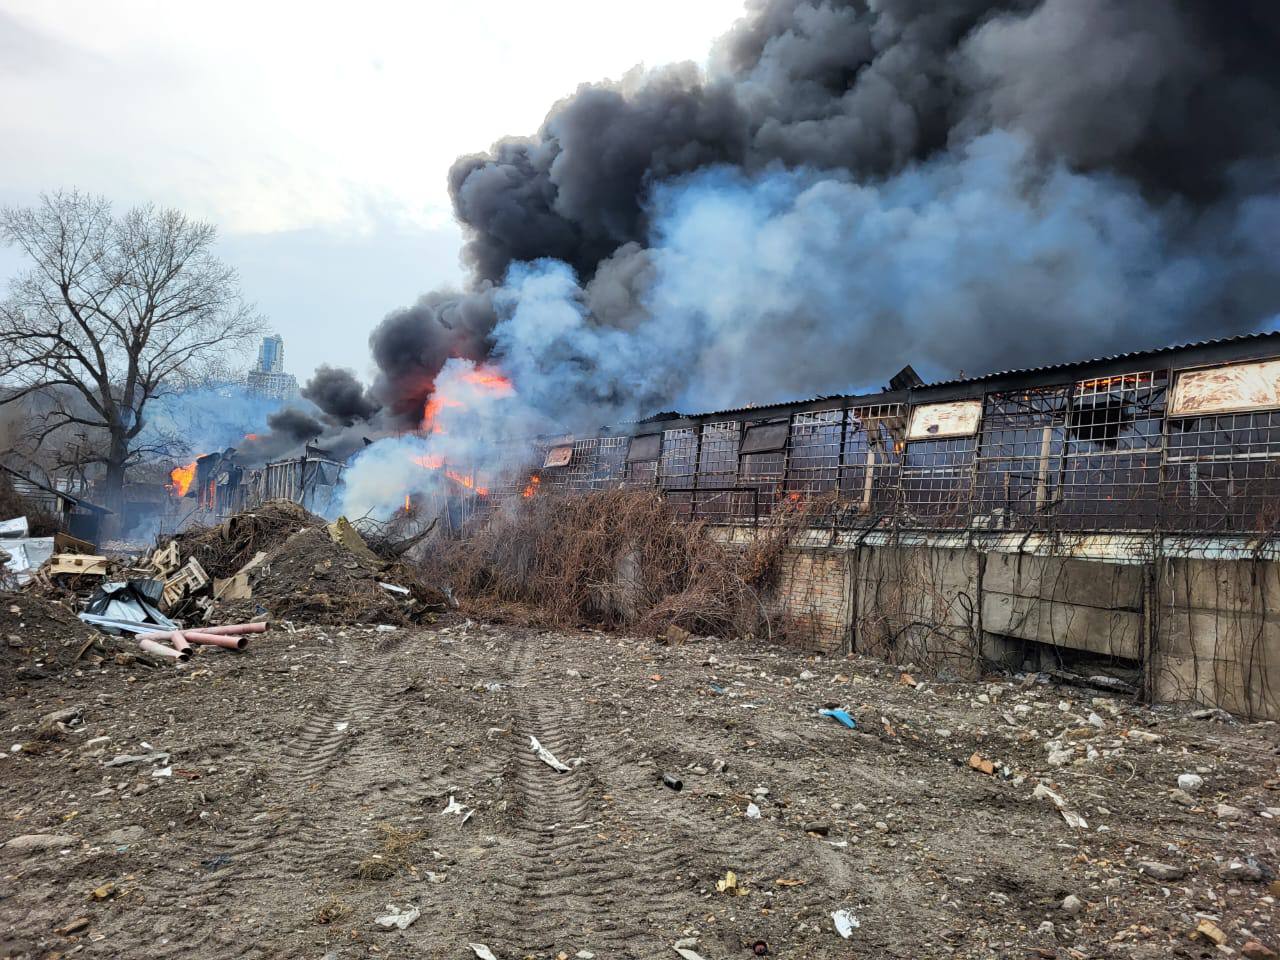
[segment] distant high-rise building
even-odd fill
[[[246,387],[251,393],[265,398],[283,400],[291,398],[297,391],[297,383],[294,376],[284,371],[284,347],[282,337],[277,334],[263,338],[259,351],[257,364],[246,376]]]
[[[284,347],[282,337],[276,334],[271,336],[264,337],[259,350],[257,371],[268,373],[284,373]]]

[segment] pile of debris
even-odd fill
[[[376,553],[346,518],[329,523],[289,501],[272,501],[256,510],[231,517],[220,525],[187,530],[160,544],[144,558],[114,558],[81,551],[92,546],[68,539],[61,553],[53,537],[33,555],[24,525],[13,522],[6,555],[22,552],[24,577],[9,582],[22,590],[4,595],[16,624],[6,635],[5,655],[15,668],[65,667],[87,656],[102,659],[187,660],[195,643],[243,650],[252,633],[262,632],[270,620],[345,625],[403,625],[427,620],[447,606],[445,594],[427,584],[422,573],[402,562],[395,544],[375,536]],[[54,649],[27,649],[28,623],[58,626],[49,633],[63,638]]]
[[[329,523],[290,501],[271,501],[254,511],[233,516],[219,526],[186,531],[154,551],[148,562],[163,568],[170,614],[203,622],[262,618],[342,625],[357,623],[401,625],[420,622],[446,607],[445,595],[425,582],[420,571],[374,552],[353,525],[344,518]]]

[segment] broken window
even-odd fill
[[[1153,526],[1159,511],[1159,478],[1168,378],[1167,371],[1144,371],[1078,381],[1073,386],[1065,438],[1058,525],[1070,529],[1103,530]]]
[[[1057,500],[1068,406],[1069,386],[1065,385],[992,393],[984,399],[974,510],[974,523],[989,530],[1046,526]]]
[[[855,515],[879,515],[894,509],[898,505],[902,443],[901,437],[904,425],[902,405],[894,403],[858,406],[847,410],[840,474],[841,496],[849,500]]]

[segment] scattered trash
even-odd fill
[[[734,896],[741,896],[747,893],[746,889],[740,886],[736,875],[734,871],[728,870],[723,879],[717,881],[716,886],[717,892]]]
[[[1203,786],[1203,778],[1197,774],[1193,773],[1186,773],[1179,775],[1177,781],[1178,788],[1189,794],[1193,794],[1199,791]]]
[[[403,909],[391,904],[387,905],[388,914],[374,918],[376,923],[385,929],[397,928],[403,931],[419,919],[421,912],[417,906],[410,906]]]
[[[752,951],[755,956],[768,956],[769,950],[767,943],[762,940],[757,940],[752,945]]]
[[[856,721],[846,710],[841,708],[833,709],[824,709],[817,711],[820,715],[834,719],[849,729],[856,729]]]
[[[167,763],[170,758],[169,752],[154,752],[149,754],[131,755],[119,755],[103,763],[104,767],[114,767],[137,763],[149,763],[154,762]]]
[[[200,862],[202,866],[211,871],[215,871],[229,865],[232,861],[229,855],[221,854]]]
[[[670,774],[663,773],[662,777],[662,781],[665,786],[674,791],[678,792],[682,790],[683,786],[682,780]]]
[[[482,943],[470,943],[469,946],[479,960],[498,960],[492,952],[488,946]]]
[[[757,820],[762,819],[762,814],[760,808],[753,802],[749,802],[745,812],[746,817],[750,819]]]
[[[697,938],[693,937],[688,937],[676,941],[673,947],[674,951],[684,960],[706,960],[701,955],[693,949],[697,944]]]
[[[1088,825],[1085,819],[1080,815],[1068,809],[1064,798],[1043,784],[1038,784],[1032,795],[1033,799],[1039,799],[1051,801],[1059,811],[1065,822],[1070,826],[1077,829],[1087,829]]]
[[[334,728],[335,732],[344,732],[348,729],[350,725],[349,721],[343,721],[339,722],[334,722]]]
[[[837,932],[842,938],[847,939],[851,937],[854,930],[860,928],[860,921],[849,909],[842,909],[832,913],[832,917]]]
[[[530,735],[530,750],[536,754],[539,759],[558,772],[563,773],[571,772],[571,768],[560,761],[549,751],[541,744],[535,736]]]
[[[450,794],[446,808],[440,813],[443,815],[454,814],[462,816],[462,824],[465,824],[474,814],[474,810],[456,800],[453,795]]]
[[[154,769],[151,773],[151,777],[156,778],[163,778],[172,777],[173,773],[173,766],[166,766],[166,767]]]

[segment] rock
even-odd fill
[[[1077,896],[1073,894],[1067,896],[1062,902],[1061,909],[1068,914],[1074,916],[1079,914],[1084,911],[1086,903]]]
[[[1197,774],[1193,773],[1184,773],[1178,777],[1177,784],[1178,788],[1189,794],[1193,794],[1199,791],[1203,786],[1203,778]]]
[[[83,715],[84,709],[83,704],[49,713],[42,717],[36,728],[35,735],[37,739],[46,740],[53,740],[60,739],[66,735],[68,725]]]
[[[1202,938],[1207,939],[1216,945],[1220,945],[1224,943],[1226,939],[1226,935],[1218,926],[1208,919],[1201,919],[1191,935],[1191,939]]]
[[[123,845],[137,842],[146,837],[147,831],[143,826],[133,825],[114,830],[104,836],[101,841],[106,844],[117,845]]]
[[[1236,881],[1261,882],[1265,878],[1263,870],[1259,864],[1251,860],[1240,860],[1234,859],[1218,867],[1218,876],[1224,880]]]
[[[91,920],[87,917],[79,917],[70,921],[63,926],[54,930],[55,933],[64,937],[69,937],[75,934],[83,931],[89,927]]]
[[[883,821],[877,821],[873,824],[875,829],[880,832],[888,832],[889,828],[888,824]]]
[[[1183,790],[1176,788],[1170,791],[1169,796],[1174,802],[1184,807],[1193,807],[1196,802],[1192,796]]]
[[[1055,935],[1055,927],[1052,921],[1045,920],[1041,923],[1037,929],[1037,933],[1041,936],[1053,938]]]
[[[1249,960],[1271,960],[1278,956],[1276,952],[1258,941],[1254,940],[1250,940],[1241,947],[1241,955]]]
[[[1220,803],[1214,808],[1215,816],[1220,820],[1237,820],[1244,816],[1244,811],[1236,807],[1224,803]]]
[[[1059,747],[1055,747],[1049,751],[1047,761],[1050,766],[1055,767],[1060,767],[1070,764],[1074,759],[1075,755],[1073,750]]]
[[[1138,730],[1134,729],[1128,731],[1126,735],[1128,739],[1135,741],[1149,743],[1159,743],[1163,739],[1161,735],[1144,730]]]
[[[811,681],[817,679],[817,675],[811,671],[807,670],[804,670],[800,672],[798,679],[802,681]]]
[[[804,832],[816,834],[822,836],[826,836],[830,833],[830,828],[828,824],[820,822],[810,822],[803,825]]]
[[[78,846],[79,842],[78,838],[70,835],[52,834],[31,834],[15,837],[4,844],[3,849],[14,854],[21,855]]]
[[[1179,880],[1186,876],[1187,871],[1185,867],[1172,865],[1154,861],[1141,861],[1137,864],[1139,872],[1162,882],[1171,882]]]

